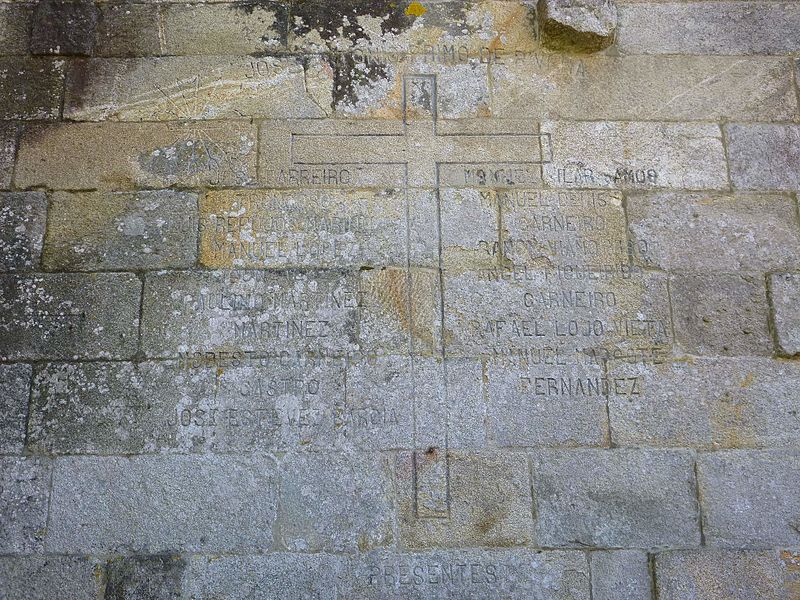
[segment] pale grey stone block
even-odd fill
[[[26,423],[28,412],[31,366],[23,364],[15,364],[13,365],[0,365],[0,453],[20,454],[24,448]]]
[[[671,551],[655,555],[655,573],[657,597],[662,600],[791,600],[796,597],[798,581],[796,566],[800,556],[790,551],[768,550],[744,550],[740,551],[706,549],[694,551]]]
[[[696,358],[688,360],[669,361],[652,365],[618,362],[609,362],[609,378],[636,381],[638,393],[625,395],[612,392],[608,398],[613,443],[620,446],[685,446],[704,449],[737,448],[800,448],[800,412],[797,407],[800,396],[800,365],[794,362],[759,358]]]
[[[406,266],[407,262],[424,266],[438,266],[438,234],[436,230],[436,196],[431,190],[395,190],[374,191],[358,190],[295,190],[222,190],[205,193],[200,203],[200,261],[203,266],[214,268],[335,268],[371,266]]]
[[[290,551],[314,552],[325,551],[363,551],[395,543],[394,534],[395,509],[392,498],[393,491],[388,458],[376,453],[306,453],[290,453],[281,462],[280,508],[280,527],[278,533],[282,544]]]
[[[657,348],[671,345],[672,339],[666,276],[660,273],[633,271],[624,264],[602,265],[596,270],[593,265],[581,263],[542,269],[525,266],[444,273],[444,329],[448,356],[516,358],[534,357],[549,350],[551,356],[558,352],[560,361],[571,364],[585,360],[588,353],[603,349],[632,351],[636,348]]]
[[[398,499],[400,539],[402,547],[418,549],[434,547],[509,547],[530,544],[532,540],[530,481],[526,456],[519,452],[488,450],[480,452],[448,451],[435,447],[425,452],[399,454],[396,464],[396,491]],[[445,501],[444,514],[448,518],[426,517],[429,512],[418,500],[434,497],[437,493],[450,495]],[[438,465],[447,465],[447,483],[437,488],[436,479],[426,477],[427,471]]]
[[[22,557],[0,556],[0,597],[4,600],[51,600],[55,598],[68,598],[72,600],[96,600],[101,592],[102,563],[93,558],[60,556],[30,556]]]
[[[728,119],[734,121],[790,121],[797,112],[797,101],[792,84],[792,68],[784,57],[737,56],[641,55],[610,56],[603,54],[588,56],[565,53],[504,56],[501,62],[491,65],[492,116],[506,118],[642,120],[657,119],[690,121]]]
[[[275,599],[300,600],[306,599],[323,600],[335,600],[343,598],[337,591],[341,581],[349,580],[353,575],[351,571],[342,568],[343,558],[327,554],[305,554],[281,552],[261,556],[189,557],[183,576],[182,598],[224,598],[228,600],[271,600]]]
[[[53,194],[48,221],[48,232],[42,261],[45,269],[57,271],[140,270],[174,268],[188,268],[194,266],[197,252],[197,195],[164,190],[129,193],[115,193],[95,192],[71,193],[57,192]]]
[[[747,190],[764,189],[771,189],[792,191],[800,188],[800,125],[745,124],[727,126],[728,151],[732,184],[735,188]]]
[[[615,384],[606,377],[600,364],[578,363],[551,365],[513,365],[501,360],[487,362],[486,371],[489,429],[491,436],[499,446],[606,446],[609,442],[606,397]],[[622,395],[631,391],[632,382],[620,380],[619,391]]]
[[[702,507],[705,539],[708,546],[737,547],[795,547],[800,545],[800,499],[795,492],[800,484],[800,451],[787,451],[730,450],[699,455],[698,474]]]
[[[786,355],[794,355],[800,352],[800,273],[775,273],[769,277],[769,292],[773,316],[774,329],[777,339],[780,352]]]
[[[540,34],[544,46],[557,50],[598,51],[613,44],[614,35],[617,24],[617,12],[616,3],[612,0],[539,0],[537,7]]]
[[[38,267],[41,254],[47,219],[47,197],[38,191],[28,193],[0,193],[0,270],[7,271],[33,270]]]
[[[644,265],[668,270],[741,272],[746,271],[768,271],[797,268],[800,264],[800,227],[794,202],[789,196],[765,194],[743,194],[725,195],[670,192],[657,194],[635,194],[628,196],[626,206],[630,231],[635,241],[638,261]]]
[[[340,598],[357,598],[367,600],[442,600],[455,598],[493,600],[587,600],[591,597],[589,567],[585,553],[574,551],[552,551],[463,549],[422,551],[415,553],[402,553],[379,551],[363,554],[352,558],[342,579]]]
[[[331,108],[321,108],[319,95],[324,95],[323,91],[311,87],[312,93],[306,88],[302,63],[294,57],[266,57],[258,59],[247,56],[207,57],[168,56],[130,59],[87,59],[73,63],[67,75],[64,111],[64,118],[75,121],[171,121],[176,120],[237,119],[244,115],[260,118],[318,118],[327,116]],[[329,75],[328,88],[333,84]]]
[[[600,551],[590,553],[592,580],[592,600],[650,600],[652,596],[652,585],[648,562],[648,556],[645,552],[633,550],[618,550],[614,551]]]
[[[585,262],[599,269],[604,265],[627,263],[628,258],[625,217],[621,193],[613,190],[579,190],[519,189],[493,190],[444,188],[438,193],[442,215],[442,259],[444,268],[449,271],[474,270],[489,272],[510,268],[553,266],[565,267]]]
[[[655,548],[696,546],[701,542],[693,473],[693,454],[687,451],[638,449],[576,450],[543,450],[532,453],[532,481],[536,520],[537,544],[547,547],[622,547]]]
[[[275,462],[269,456],[210,456],[201,458],[177,456],[101,457],[69,457],[58,459],[54,472],[49,526],[46,547],[49,552],[79,553],[161,553],[179,550],[192,553],[209,552],[261,552],[271,549],[273,542],[272,527],[276,517],[277,483]]]
[[[547,183],[560,187],[636,189],[676,189],[699,190],[728,189],[729,183],[721,130],[718,125],[699,123],[645,122],[641,121],[617,122],[543,121],[541,125],[541,134],[549,134],[552,147],[552,161],[543,166],[543,178]]]
[[[258,355],[279,355],[283,352],[329,356],[353,353],[394,354],[407,352],[409,337],[420,346],[420,351],[429,353],[436,348],[439,328],[438,277],[435,272],[387,268],[356,271],[326,270],[163,272],[149,274],[145,279],[142,339],[144,352],[151,356],[174,356],[179,352],[235,349],[254,352]]]
[[[739,355],[772,355],[773,344],[768,325],[769,318],[765,284],[761,276],[742,274],[712,273],[684,273],[672,275],[670,279],[670,292],[673,310],[676,341],[683,351],[692,354],[730,356]]]
[[[13,359],[74,358],[130,358],[136,351],[138,343],[139,307],[141,283],[135,275],[128,273],[95,273],[91,274],[60,273],[28,275],[0,275],[0,327],[5,333],[0,339],[0,356]]]
[[[637,2],[622,4],[619,9],[619,26],[616,43],[620,50],[628,54],[708,54],[729,55],[788,54],[796,52],[800,46],[800,36],[797,25],[800,21],[800,8],[795,2],[745,1],[724,1],[715,3],[713,10],[701,2]]]
[[[0,457],[0,553],[9,554],[28,554],[42,550],[44,538],[48,530],[47,525],[49,489],[51,474],[51,465],[49,460],[32,457]]]

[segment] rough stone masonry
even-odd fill
[[[800,600],[800,138],[800,2],[772,0],[339,0],[172,1],[4,0],[0,13],[0,600],[360,600],[364,599],[539,600]]]

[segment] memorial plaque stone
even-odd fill
[[[778,0],[434,0],[156,1],[38,0],[0,4],[0,599],[265,600],[447,599],[452,600],[800,600],[800,366],[800,88],[800,6]]]

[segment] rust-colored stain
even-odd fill
[[[415,1],[410,3],[408,7],[405,10],[405,14],[409,16],[419,17],[425,14],[428,10],[420,3]]]

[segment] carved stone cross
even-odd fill
[[[499,179],[486,176],[484,184],[503,188],[514,184],[512,173],[527,172],[539,180],[541,164],[550,161],[550,140],[548,134],[540,135],[535,123],[530,121],[483,119],[458,120],[439,119],[436,75],[410,75],[403,78],[403,120],[292,120],[266,122],[261,129],[262,156],[266,156],[268,167],[262,175],[269,185],[277,187],[380,187],[432,189],[437,196],[439,187],[474,185],[463,175],[468,172],[505,174]],[[430,419],[441,420],[432,427],[426,422],[424,437],[415,427],[415,445],[418,449],[413,456],[414,507],[418,518],[448,518],[450,506],[448,454],[449,417],[445,349],[442,344],[440,375],[444,392],[444,410],[431,411]],[[436,439],[431,439],[430,431],[436,431]]]

